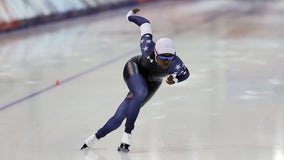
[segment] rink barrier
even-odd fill
[[[62,1],[54,0],[20,0],[16,1],[4,0],[0,0],[0,33],[3,33],[15,30],[52,22],[59,21],[65,19],[77,17],[92,14],[103,11],[123,7],[138,4],[150,2],[156,0],[100,0],[96,1],[92,0],[66,0]]]

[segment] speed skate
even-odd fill
[[[129,148],[131,143],[131,134],[124,132],[122,136],[121,143],[117,150],[123,152],[129,152]]]
[[[130,145],[123,143],[121,143],[121,144],[118,148],[117,150],[123,152],[129,152],[129,147]]]

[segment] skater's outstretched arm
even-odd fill
[[[141,35],[142,36],[146,34],[152,34],[151,26],[150,25],[150,21],[147,19],[141,16],[135,15],[141,10],[137,8],[130,10],[127,15],[127,20],[134,23],[138,26],[140,27]]]
[[[153,40],[152,32],[150,22],[149,20],[141,16],[135,15],[141,10],[137,8],[134,9],[130,10],[127,14],[127,20],[134,23],[138,26],[140,27],[141,37],[141,41],[140,46],[142,55],[145,57],[149,58],[150,55],[154,53],[155,42]]]

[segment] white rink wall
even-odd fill
[[[20,28],[23,28],[35,25],[63,19],[83,15],[94,13],[99,11],[104,10],[111,8],[114,8],[131,4],[148,2],[154,0],[2,0],[0,3],[0,33],[3,32],[13,30]]]

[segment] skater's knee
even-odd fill
[[[135,99],[142,101],[144,101],[148,93],[148,89],[145,87],[140,87],[140,89],[135,91],[134,96]]]

